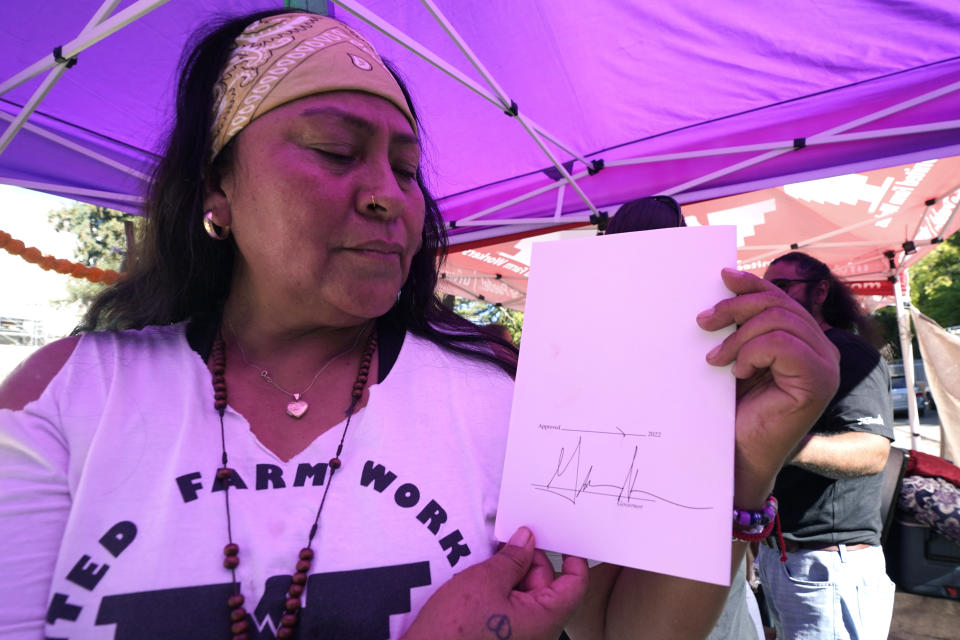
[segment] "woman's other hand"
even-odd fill
[[[527,528],[521,527],[506,545],[490,558],[461,572],[439,588],[427,602],[406,634],[403,640],[424,640],[434,638],[457,640],[479,639],[486,640],[555,640],[568,620],[581,602],[586,591],[588,574],[586,562],[580,558],[565,556],[561,573],[556,576],[545,554],[535,549],[533,535]]]
[[[738,328],[707,356],[708,363],[719,366],[733,364],[732,371],[737,378],[735,489],[735,503],[739,508],[759,509],[772,489],[775,476],[801,439],[815,422],[836,392],[839,379],[839,353],[810,314],[797,303],[772,284],[751,274],[731,269],[723,269],[722,276],[724,283],[737,296],[722,301],[696,318],[702,329],[713,331],[735,323]]]

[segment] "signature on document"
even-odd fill
[[[638,445],[633,446],[626,470],[618,473],[612,464],[589,463],[589,457],[584,453],[583,436],[579,436],[574,449],[568,455],[564,446],[560,448],[556,466],[548,480],[544,484],[532,483],[535,489],[556,495],[574,504],[584,495],[614,498],[618,507],[641,508],[647,503],[659,502],[690,510],[705,510],[713,507],[682,504],[667,497],[654,494],[637,486],[640,479],[640,471],[637,467]],[[616,429],[620,432],[578,430],[593,433],[627,436],[660,438],[661,434],[654,431],[643,434],[630,434]],[[550,428],[549,424],[540,427]],[[561,429],[573,431],[578,429]]]

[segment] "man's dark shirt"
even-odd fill
[[[876,545],[880,544],[881,519],[880,510],[882,474],[840,479],[833,479],[793,466],[785,466],[777,477],[774,493],[779,502],[784,537],[797,541],[821,543],[825,545],[866,543]],[[840,382],[838,391],[818,421],[810,430],[810,434],[827,435],[850,432],[861,432],[878,434],[894,440],[889,373],[879,352],[858,336],[840,329],[832,328],[825,333],[840,351]]]

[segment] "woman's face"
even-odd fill
[[[240,262],[232,291],[249,297],[248,303],[271,307],[270,312],[307,316],[319,322],[339,327],[382,315],[395,303],[420,242],[425,212],[424,196],[415,178],[420,160],[420,147],[408,121],[396,107],[382,98],[360,92],[335,92],[306,97],[275,109],[252,122],[234,139],[233,162],[220,181],[221,191],[228,206],[233,235],[239,250]],[[379,207],[371,207],[373,197]]]

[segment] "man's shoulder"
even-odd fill
[[[875,347],[858,335],[840,328],[831,328],[825,332],[827,337],[840,351],[841,363],[841,368],[859,363],[872,367],[885,363],[880,353]]]
[[[831,326],[825,333],[828,338],[842,352],[845,350],[857,352],[871,353],[879,354],[876,348],[860,336],[852,332]]]

